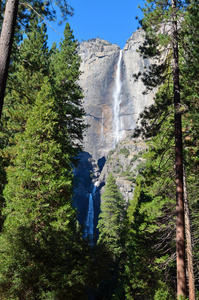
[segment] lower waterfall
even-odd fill
[[[92,193],[89,194],[89,200],[88,209],[87,218],[85,223],[85,227],[84,236],[89,238],[91,244],[93,243],[94,227],[94,208],[93,197],[96,191],[96,190],[98,183],[99,182],[95,182],[94,185],[92,192]]]

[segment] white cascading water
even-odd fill
[[[121,139],[122,137],[122,126],[120,118],[120,113],[121,95],[121,90],[122,86],[121,77],[121,68],[122,54],[122,50],[120,50],[119,58],[118,60],[116,73],[115,82],[115,86],[113,94],[114,101],[113,114],[113,120],[114,138],[114,142],[113,146],[114,148]]]
[[[85,230],[84,235],[85,237],[89,237],[91,245],[93,241],[94,229],[94,210],[93,195],[95,194],[98,183],[99,182],[95,182],[94,185],[92,193],[89,194],[89,201],[87,217],[85,224]]]

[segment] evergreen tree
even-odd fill
[[[16,299],[47,299],[51,297],[55,299],[84,299],[85,286],[94,280],[88,278],[88,249],[86,242],[82,240],[76,219],[76,214],[72,205],[72,186],[73,182],[72,167],[73,156],[78,153],[78,147],[74,147],[82,137],[84,128],[82,116],[83,112],[81,105],[82,93],[77,83],[79,71],[79,60],[75,47],[70,47],[70,37],[65,45],[69,52],[65,59],[65,64],[53,69],[53,63],[55,56],[58,60],[59,50],[51,60],[50,53],[55,53],[55,48],[49,53],[46,43],[46,27],[38,22],[37,18],[32,18],[31,25],[31,30],[27,32],[27,37],[20,46],[19,53],[20,60],[13,62],[13,71],[10,82],[10,89],[6,99],[3,133],[1,137],[3,152],[3,159],[6,159],[8,184],[5,189],[6,206],[2,217],[6,219],[2,236],[0,276],[0,290],[5,297]],[[67,89],[60,86],[68,80],[64,69],[72,65],[72,69],[67,73],[70,78]],[[62,82],[59,86],[57,79],[60,75]],[[50,72],[49,65],[50,58],[52,63]],[[75,124],[80,124],[76,132]],[[18,104],[14,105],[17,98]]]
[[[4,194],[6,201],[6,207],[3,212],[6,217],[3,232],[1,236],[0,271],[0,286],[1,294],[12,299],[37,299],[46,298],[50,291],[55,299],[77,299],[84,288],[84,277],[81,265],[86,266],[81,262],[85,259],[82,253],[82,243],[78,232],[75,213],[71,203],[72,187],[72,169],[67,147],[68,143],[68,137],[60,131],[59,125],[60,119],[59,111],[56,110],[56,101],[49,84],[46,79],[37,97],[35,105],[27,122],[26,129],[18,138],[18,142],[15,148],[16,155],[12,165],[7,170],[8,181]]]
[[[47,45],[47,41],[46,28],[45,24],[39,23],[39,21],[35,14],[33,14],[30,26],[31,31],[27,33],[27,37],[21,44],[15,53],[16,58],[13,62],[9,77],[7,93],[5,99],[4,112],[1,124],[0,141],[1,173],[1,184],[0,195],[1,203],[4,202],[2,192],[6,182],[5,167],[11,163],[12,158],[15,154],[13,145],[15,145],[17,140],[17,135],[25,130],[27,118],[30,114],[35,102],[38,93],[44,80],[44,76],[49,74],[49,62],[50,54]]]
[[[82,106],[82,101],[83,97],[82,90],[78,82],[80,74],[80,70],[79,70],[81,61],[80,57],[78,53],[78,45],[77,40],[74,39],[73,31],[71,29],[69,24],[67,22],[64,32],[64,38],[59,45],[59,47],[52,56],[51,65],[52,76],[54,80],[54,88],[59,99],[59,104],[57,108],[62,116],[64,123],[60,123],[61,129],[64,125],[70,140],[72,146],[71,151],[71,157],[76,156],[81,148],[80,143],[78,143],[82,141],[84,129],[87,127],[84,123],[83,118],[85,112]]]
[[[35,14],[33,14],[29,29],[31,30],[26,33],[27,37],[20,45],[17,55],[17,60],[13,61],[12,71],[8,83],[8,89],[5,104],[3,124],[8,132],[9,138],[9,145],[12,145],[11,139],[16,133],[24,131],[27,119],[34,105],[35,100],[43,82],[45,76],[49,75],[49,65],[50,53],[47,46],[47,35],[46,33],[47,29],[45,24],[39,21]],[[2,136],[5,142],[6,136]]]
[[[79,143],[83,136],[83,131],[86,127],[83,123],[84,110],[81,106],[82,92],[77,82],[79,78],[79,73],[80,59],[77,52],[77,44],[67,24],[66,27],[68,31],[65,40],[61,43],[60,48],[51,60],[51,56],[55,49],[49,51],[47,45],[46,25],[40,22],[34,13],[31,18],[29,30],[27,33],[27,37],[21,44],[17,54],[18,60],[13,62],[12,74],[10,76],[8,92],[6,98],[4,110],[2,131],[0,136],[1,140],[1,148],[3,149],[2,158],[4,161],[1,174],[5,173],[3,169],[5,165],[12,163],[12,156],[15,156],[14,147],[19,133],[23,132],[26,126],[26,122],[32,111],[38,93],[44,80],[44,76],[49,76],[57,100],[56,107],[60,114],[60,128],[70,140],[68,144],[68,154],[70,151],[70,157],[74,162],[74,157],[78,152],[80,148]],[[5,176],[2,180],[2,190],[6,182]],[[53,62],[57,63],[54,68]],[[50,69],[50,59],[52,64]],[[63,64],[62,59],[66,62]]]
[[[148,124],[142,128],[142,132],[151,136],[148,146],[148,151],[144,156],[146,159],[145,169],[142,175],[142,190],[150,196],[151,200],[148,204],[142,204],[141,209],[148,217],[144,219],[147,223],[147,227],[150,233],[150,239],[156,236],[157,240],[153,241],[153,247],[157,248],[156,258],[153,263],[158,266],[162,270],[162,274],[167,281],[166,284],[171,286],[171,282],[175,281],[174,265],[175,251],[175,232],[174,228],[175,220],[174,210],[175,204],[175,171],[173,167],[175,163],[174,154],[174,135],[173,120],[172,105],[168,103],[172,92],[172,86],[169,81],[161,86],[156,94],[154,105],[148,109],[143,113],[144,118],[143,123],[148,119]],[[197,142],[192,137],[195,133],[194,129],[192,131],[192,119],[195,110],[190,106],[189,110],[182,111],[183,117],[183,128],[185,149],[184,154],[185,167],[187,176],[189,183],[188,191],[193,233],[195,237],[194,252],[196,266],[198,262],[197,256],[198,242],[196,237],[198,232],[196,228],[198,213],[196,202],[196,191],[192,184],[197,187],[197,153],[198,149]],[[191,300],[196,298],[190,290],[189,295]],[[186,90],[186,86],[182,86],[182,95]],[[194,127],[198,126],[197,120],[194,125]],[[195,275],[198,269],[195,266]],[[164,109],[164,103],[168,104]],[[183,64],[181,69],[183,73]]]
[[[1,55],[0,60],[0,120],[1,118],[7,79],[11,53],[13,42],[14,35],[16,26],[17,18],[18,16],[19,24],[21,20],[24,25],[28,25],[30,13],[31,9],[41,16],[45,16],[51,20],[54,20],[55,16],[56,16],[54,8],[51,6],[50,8],[50,3],[52,6],[52,2],[36,0],[31,1],[22,3],[19,7],[19,0],[11,1],[10,0],[6,2],[5,9],[5,13],[2,12],[1,19],[3,14],[3,21],[1,30],[1,34],[0,41],[1,39],[0,47],[0,51]],[[59,6],[64,20],[68,14],[72,14],[72,8],[68,5],[67,0],[59,0],[54,3]],[[0,8],[3,8],[2,4]]]
[[[187,106],[184,104],[188,101],[182,98],[182,103],[179,96],[184,96],[182,91],[180,94],[180,81],[183,85],[183,79],[180,78],[179,65],[181,61],[181,57],[189,57],[188,52],[186,52],[186,40],[183,30],[187,27],[186,18],[187,12],[195,1],[151,1],[149,0],[143,10],[144,14],[144,18],[142,21],[143,27],[146,33],[146,41],[141,50],[144,56],[159,57],[164,50],[166,59],[162,57],[157,64],[153,65],[148,73],[144,77],[144,81],[148,88],[152,88],[163,83],[169,82],[168,95],[167,90],[163,91],[159,102],[143,114],[145,118],[142,124],[145,125],[145,132],[147,132],[148,136],[157,134],[157,130],[162,130],[162,124],[166,124],[171,112],[171,99],[174,98],[174,119],[175,129],[174,133],[175,141],[175,168],[176,194],[177,204],[176,208],[177,216],[176,228],[177,240],[177,296],[186,296],[185,254],[184,240],[184,215],[183,192],[182,140],[182,124],[181,120],[182,114],[186,113]],[[166,134],[170,135],[171,131],[168,127]],[[171,70],[173,74],[171,82],[170,80]],[[154,120],[148,123],[146,119]],[[155,115],[155,120],[152,119]],[[171,94],[171,89],[173,89]]]
[[[117,284],[114,293],[113,299],[150,299],[152,300],[157,299],[161,295],[161,299],[175,299],[175,265],[173,259],[173,246],[175,249],[175,242],[170,237],[174,230],[170,231],[173,224],[173,205],[171,206],[172,201],[161,199],[161,195],[154,197],[155,188],[152,192],[147,184],[147,173],[142,175],[138,175],[136,182],[133,199],[129,203],[125,224],[123,231],[124,238],[122,247],[123,251],[120,261],[120,267],[118,271]],[[170,205],[169,210],[165,205]],[[169,220],[169,225],[165,225]]]
[[[153,221],[158,219],[156,215],[159,210],[158,207],[162,205],[157,202],[152,204],[152,198],[145,186],[145,183],[142,176],[138,175],[136,182],[133,199],[130,201],[127,213],[127,225],[125,249],[126,259],[123,273],[121,276],[125,293],[125,299],[155,299],[155,295],[161,291],[161,299],[174,299],[173,286],[172,278],[168,278],[168,267],[167,270],[167,275],[164,274],[161,269],[160,256],[162,261],[164,260],[163,253],[165,256],[164,250],[158,251],[154,245],[159,245],[160,241],[159,242],[158,225]],[[149,209],[145,210],[147,206]]]
[[[116,291],[120,292],[118,285],[120,285],[119,278],[120,269],[122,268],[123,255],[124,247],[124,231],[125,226],[126,204],[116,184],[116,181],[112,173],[110,173],[107,180],[101,199],[101,212],[99,216],[98,226],[99,232],[98,247],[100,247],[105,254],[104,256],[110,258],[106,263],[106,274],[103,279],[100,283],[98,291],[100,295],[103,299],[112,299]]]
[[[112,173],[110,173],[107,179],[107,183],[106,183],[104,192],[101,199],[101,212],[99,216],[98,229],[99,227],[99,236],[98,243],[103,243],[107,248],[112,253],[114,257],[119,257],[120,253],[121,255],[122,247],[121,243],[122,237],[122,231],[124,223],[125,215],[125,203],[123,198],[117,187],[115,179]]]

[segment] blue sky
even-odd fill
[[[68,0],[68,2],[74,9],[74,16],[67,18],[76,39],[80,41],[98,37],[106,40],[114,44],[115,43],[122,48],[124,47],[127,40],[137,28],[139,26],[138,21],[134,19],[137,16],[141,17],[141,11],[137,7],[139,5],[143,6],[143,0]],[[59,34],[49,28],[48,30],[49,42],[49,47],[54,41],[58,44],[63,36],[64,25],[60,27],[55,23],[51,23],[53,27]]]

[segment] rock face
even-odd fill
[[[142,30],[137,30],[127,42],[122,51],[117,45],[113,45],[106,41],[97,38],[80,44],[80,54],[82,59],[80,84],[82,87],[85,95],[84,102],[84,106],[86,113],[86,121],[90,126],[86,134],[84,141],[84,147],[87,152],[91,154],[94,159],[97,160],[104,156],[106,157],[109,151],[115,147],[115,125],[118,121],[120,139],[131,133],[135,127],[136,121],[143,108],[151,104],[153,98],[153,94],[142,95],[142,93],[145,89],[141,80],[135,81],[133,75],[143,71],[150,65],[150,61],[142,58],[137,51],[140,45],[143,41],[143,34]],[[118,101],[119,101],[117,112],[114,111],[115,107],[115,103],[114,94],[117,88],[117,68],[120,67],[119,77],[121,88]],[[119,67],[118,62],[121,51],[121,62]],[[116,112],[118,119],[116,121]]]
[[[85,151],[89,152],[95,160],[97,160],[107,154],[109,150],[113,148],[113,138],[112,140],[113,132],[113,94],[116,68],[120,50],[119,46],[110,44],[104,40],[96,39],[80,44],[80,52],[82,60],[81,71],[82,71],[82,75],[80,79],[80,85],[82,86],[85,98],[84,99],[84,106],[86,113],[86,121],[90,126],[85,137],[84,142]]]
[[[94,225],[96,226],[100,209],[100,194],[102,191],[109,173],[112,172],[116,178],[116,182],[126,201],[132,197],[137,165],[141,159],[138,159],[140,153],[144,151],[145,145],[141,142],[133,141],[131,137],[139,115],[143,110],[145,106],[151,105],[153,101],[153,93],[142,95],[145,88],[141,80],[135,81],[133,75],[142,72],[149,67],[151,62],[147,59],[143,59],[139,54],[137,50],[144,40],[143,34],[142,30],[137,30],[127,42],[123,50],[119,47],[99,38],[80,43],[79,50],[82,60],[81,68],[82,74],[79,82],[83,90],[85,96],[83,105],[86,112],[86,123],[90,125],[85,135],[84,142],[84,151],[81,155],[79,168],[75,172],[76,182],[74,194],[74,202],[79,212],[79,219],[82,224],[86,222],[89,198],[95,184],[98,188],[93,196],[95,214]]]

